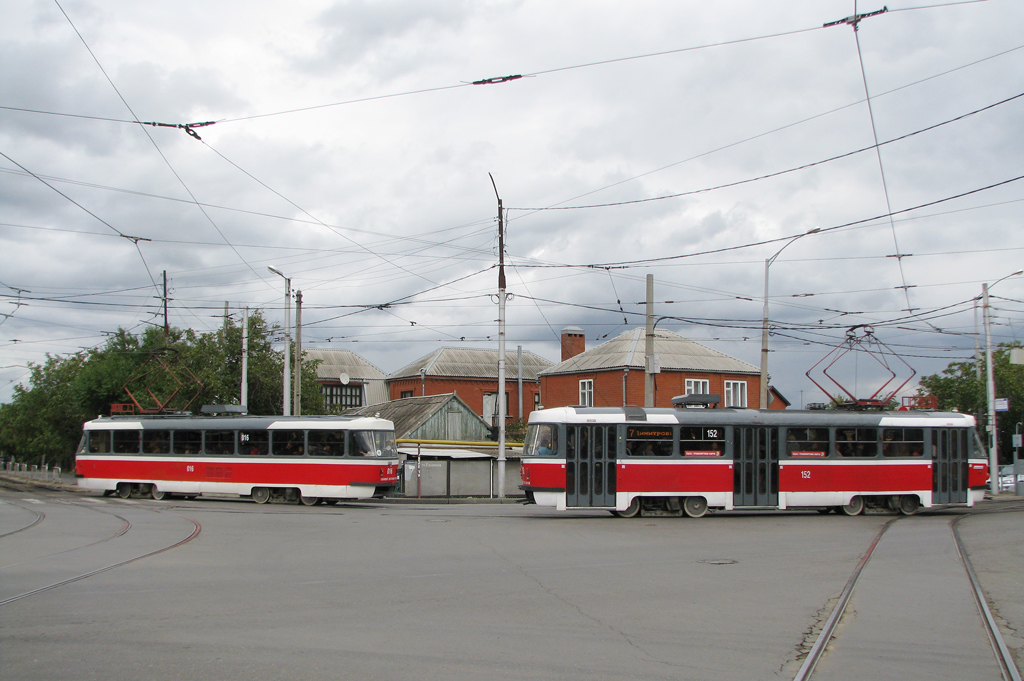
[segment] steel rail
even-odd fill
[[[194,527],[192,533],[187,537],[175,543],[153,551],[67,579],[42,587],[0,601],[0,607],[13,602],[97,575],[173,549],[182,546],[201,534],[201,525],[196,520],[183,516],[179,516],[191,522]]]
[[[835,629],[845,610],[859,577],[885,532],[901,518],[897,517],[886,522],[878,533],[858,564],[843,590],[834,609],[824,624],[818,637],[812,646],[793,681],[806,681],[811,675],[833,634]]]
[[[986,597],[981,587],[957,527],[958,523],[970,514],[964,514],[951,521],[950,526],[957,550],[963,564],[972,589],[972,593],[976,602],[995,656],[1000,667],[1004,681],[1022,681],[1021,675],[1015,664],[1012,653],[1007,646],[993,615],[988,605]]]

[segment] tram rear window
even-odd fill
[[[845,457],[876,457],[878,452],[878,428],[836,428],[836,448],[839,455]]]
[[[827,457],[829,450],[829,430],[825,428],[786,428],[786,454],[791,457]]]
[[[921,457],[924,450],[924,429],[882,429],[882,452],[884,457]]]
[[[714,457],[723,455],[725,442],[725,428],[721,426],[694,426],[690,427],[681,427],[680,432],[680,442],[679,446],[680,452],[684,457]]]
[[[146,454],[170,454],[171,435],[169,430],[143,430],[143,452]]]
[[[350,431],[348,455],[354,457],[372,457],[393,458],[397,456],[397,448],[393,432],[387,431]]]
[[[673,432],[671,427],[629,426],[627,430],[627,440],[626,445],[627,453],[631,456],[658,457],[672,456]]]
[[[298,430],[275,430],[272,434],[272,453],[276,456],[302,456],[305,452],[305,435],[304,431]]]
[[[528,426],[524,442],[523,453],[523,457],[538,456],[553,456],[558,453],[557,432],[557,427],[552,425],[545,424]]]
[[[334,456],[339,457],[344,454],[345,430],[309,430],[308,437],[309,454],[313,456]]]
[[[83,450],[89,453],[95,453],[106,454],[111,452],[111,431],[87,431],[88,438],[87,449]]]
[[[141,435],[141,431],[137,430],[115,430],[113,433],[113,451],[117,454],[138,454],[140,451]]]

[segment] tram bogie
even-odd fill
[[[146,497],[159,500],[178,495],[188,498],[206,494],[247,496],[262,504],[273,500],[314,506],[323,500],[362,499],[384,495],[397,485],[399,461],[392,422],[378,418],[310,416],[306,417],[203,416],[105,416],[83,424],[83,437],[75,460],[78,486],[125,498]]]
[[[621,517],[644,515],[700,517],[715,510],[808,509],[854,516],[871,509],[909,514],[938,505],[971,506],[983,498],[989,471],[970,416],[957,413],[919,412],[762,411],[731,409],[598,408],[566,407],[532,412],[527,431],[521,468],[522,486],[529,502],[560,509],[606,509]]]

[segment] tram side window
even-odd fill
[[[117,454],[138,454],[140,451],[141,435],[141,431],[137,430],[115,430],[113,433],[113,451]]]
[[[878,453],[878,428],[836,428],[836,448],[839,455],[843,457],[875,457]]]
[[[673,449],[673,429],[669,427],[627,426],[626,447],[628,456],[649,457],[667,457],[672,455]]]
[[[345,430],[310,430],[308,436],[309,454],[313,456],[336,457],[341,457],[344,453],[345,439]]]
[[[715,457],[724,455],[725,445],[725,428],[721,426],[690,426],[680,428],[679,443],[680,454],[685,457]]]
[[[146,454],[170,454],[171,435],[169,430],[143,430],[143,452]]]
[[[276,430],[272,432],[272,454],[276,456],[302,456],[305,452],[305,435],[304,431],[298,430]]]
[[[87,452],[93,454],[107,454],[111,452],[111,431],[88,431],[88,435]]]
[[[172,452],[176,454],[194,455],[199,453],[202,448],[202,431],[194,430],[177,430],[173,432],[172,445]]]
[[[827,457],[829,450],[829,432],[827,428],[809,428],[800,427],[786,429],[786,454],[790,457]]]
[[[924,450],[924,429],[891,428],[882,430],[882,452],[884,457],[921,457]]]
[[[247,455],[267,455],[269,448],[269,435],[268,431],[262,430],[253,430],[249,431],[238,431],[238,450],[240,454]]]
[[[231,430],[209,430],[205,432],[205,443],[204,450],[207,455],[233,455],[235,452],[235,432]]]

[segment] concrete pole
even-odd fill
[[[249,342],[248,331],[248,306],[243,308],[242,331],[242,351],[241,384],[240,405],[247,410],[248,394],[248,346]]]
[[[301,415],[301,389],[302,373],[301,324],[301,317],[302,295],[300,290],[296,292],[296,314],[295,337],[296,339],[294,348],[295,358],[293,401],[293,412],[295,416]]]
[[[646,278],[646,328],[645,351],[645,395],[644,404],[646,408],[654,407],[654,375],[652,371],[652,365],[654,353],[654,278],[652,274],[648,274]]]
[[[998,484],[999,480],[998,451],[995,405],[995,391],[991,335],[991,324],[989,302],[989,290],[987,284],[983,284],[983,316],[986,341],[986,387],[988,414],[988,421],[987,425],[989,446],[990,492],[993,496],[998,495],[999,489]]]

